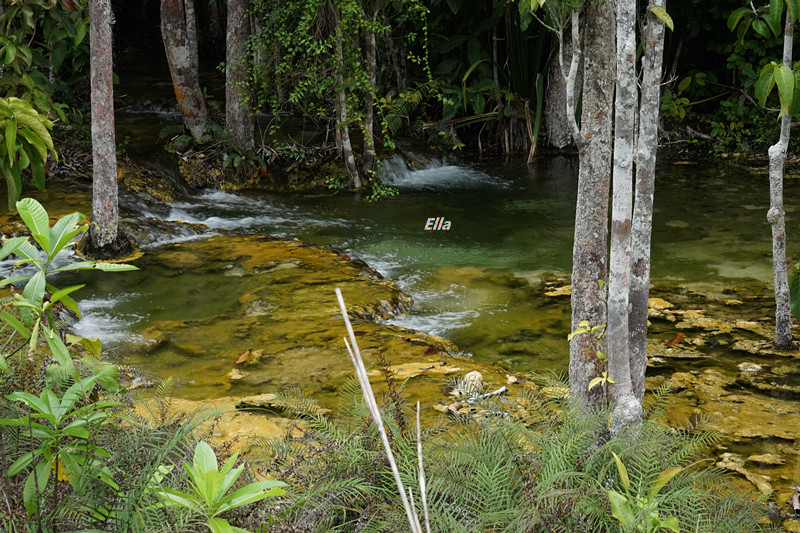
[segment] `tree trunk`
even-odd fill
[[[193,4],[191,0],[167,0],[161,0],[161,30],[175,94],[185,125],[196,140],[204,134],[207,120],[207,111],[198,78],[197,39]]]
[[[767,219],[772,228],[773,246],[773,271],[776,305],[776,334],[775,341],[776,345],[783,348],[791,346],[792,342],[790,298],[787,278],[786,255],[786,240],[783,201],[783,185],[784,165],[790,137],[790,117],[787,112],[781,118],[781,126],[779,142],[769,148],[770,208],[767,215]],[[784,34],[783,63],[791,68],[793,35],[794,26],[787,13]]]
[[[636,184],[632,236],[631,290],[630,295],[631,310],[629,324],[630,334],[631,374],[634,396],[641,405],[644,397],[645,385],[648,307],[650,276],[650,255],[656,158],[658,142],[658,123],[660,103],[660,86],[662,77],[665,23],[648,10],[643,38],[644,53],[642,63],[642,89],[639,118],[639,131],[636,156]],[[649,8],[654,7],[666,8],[666,0],[651,0]]]
[[[94,249],[104,248],[118,239],[118,195],[114,108],[112,74],[112,54],[111,9],[110,0],[90,0],[90,67],[91,89],[91,120],[93,171],[92,225],[89,231]]]
[[[337,98],[338,118],[337,131],[340,133],[342,152],[344,158],[355,189],[360,189],[362,185],[350,139],[349,133],[347,113],[347,102],[345,90],[343,73],[344,69],[344,58],[342,32],[340,15],[337,7],[330,5],[334,15],[334,28],[336,40],[336,51],[337,71],[336,75],[337,89]]]
[[[612,153],[611,126],[615,73],[615,43],[607,37],[615,32],[614,0],[600,0],[585,3],[585,43],[581,129],[574,137],[578,149],[580,162],[573,256],[572,287],[571,303],[573,331],[583,319],[594,325],[606,324],[605,290],[599,283],[606,280],[607,215]],[[600,386],[589,391],[588,383],[601,374],[605,366],[597,357],[590,335],[574,335],[570,343],[570,358],[569,369],[571,398],[578,403],[599,407],[605,406],[604,392]],[[577,16],[573,13],[573,54],[570,72],[576,71],[581,52],[578,45]],[[568,118],[575,132],[574,115],[574,75],[573,86],[567,85]]]
[[[547,134],[547,144],[558,149],[568,146],[572,140],[572,135],[568,118],[566,114],[567,110],[565,102],[566,98],[566,82],[558,67],[548,68],[547,87],[547,95],[545,99],[545,126]],[[565,43],[564,51],[556,50],[556,53],[562,53],[566,56],[571,56],[572,50],[570,43]],[[580,71],[578,71],[578,77],[575,81],[576,86],[580,86]]]
[[[365,52],[369,82],[368,90],[365,96],[364,115],[364,155],[363,168],[368,175],[374,172],[375,168],[375,147],[374,124],[374,96],[377,90],[377,54],[376,39],[374,31],[371,28],[367,30],[365,38]]]
[[[225,89],[226,103],[226,128],[230,132],[234,145],[240,150],[247,151],[253,148],[254,123],[249,107],[250,101],[247,88],[247,51],[246,40],[248,35],[249,25],[247,9],[248,0],[228,0],[227,32],[226,47],[226,85]]]
[[[629,305],[631,262],[631,240],[633,209],[633,169],[636,115],[638,105],[637,82],[635,70],[636,58],[636,32],[635,28],[636,0],[617,0],[617,73],[614,120],[612,215],[610,245],[610,262],[608,306],[608,338],[607,343],[608,375],[614,382],[608,389],[612,408],[611,423],[611,433],[616,434],[629,424],[639,421],[642,415],[642,405],[637,402],[633,392],[630,360]]]

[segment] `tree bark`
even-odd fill
[[[549,69],[547,77],[547,95],[545,99],[545,123],[547,135],[547,145],[559,149],[565,148],[572,142],[572,136],[567,115],[566,96],[566,82],[558,67]],[[562,53],[566,56],[571,56],[571,42],[564,42],[564,52],[556,49],[556,53]],[[580,86],[580,70],[574,83]]]
[[[666,8],[666,0],[651,0],[648,9],[643,38],[644,53],[642,63],[642,89],[639,118],[639,131],[636,156],[636,184],[632,236],[631,292],[630,296],[631,310],[629,324],[630,333],[631,375],[634,396],[641,405],[644,397],[645,387],[648,305],[650,278],[650,256],[656,160],[658,141],[658,121],[660,105],[660,87],[662,76],[665,28],[664,22],[648,10],[653,7]]]
[[[230,132],[234,145],[240,150],[247,151],[253,148],[254,123],[250,110],[250,99],[246,88],[247,68],[247,53],[246,40],[248,35],[249,25],[247,9],[248,0],[228,0],[227,32],[226,45],[226,128]]]
[[[616,434],[628,425],[641,420],[642,410],[633,393],[630,359],[629,308],[631,261],[631,241],[633,210],[633,168],[636,115],[638,104],[637,83],[635,71],[636,57],[636,33],[635,28],[636,0],[617,0],[616,62],[617,72],[614,123],[612,214],[610,246],[610,262],[608,306],[608,375],[614,382],[609,388],[610,403],[612,408],[611,423],[611,434]]]
[[[365,55],[369,84],[367,92],[365,96],[364,113],[364,155],[363,168],[368,175],[374,172],[375,167],[374,102],[374,97],[377,90],[377,56],[376,37],[372,25],[375,19],[374,15],[370,25],[366,32],[365,39]]]
[[[193,0],[161,0],[161,30],[175,94],[185,125],[196,140],[204,134],[208,115],[205,102],[199,84],[198,74],[197,43]]]
[[[780,140],[769,148],[770,208],[767,215],[767,219],[772,229],[773,245],[773,271],[776,306],[776,331],[775,344],[780,347],[789,347],[792,343],[792,331],[790,299],[787,276],[786,257],[786,240],[783,201],[783,185],[784,165],[790,137],[790,129],[791,119],[787,112],[781,118]],[[784,35],[783,63],[791,68],[793,35],[794,26],[787,14]]]
[[[114,108],[112,74],[112,54],[111,7],[110,0],[90,0],[90,67],[91,89],[91,120],[93,171],[92,225],[89,232],[94,249],[101,249],[116,241],[118,236],[118,195]]]
[[[606,324],[605,289],[599,284],[607,279],[606,261],[608,200],[611,171],[611,126],[615,71],[615,44],[607,36],[615,32],[614,0],[600,0],[585,3],[585,43],[582,110],[580,131],[572,135],[579,150],[579,172],[573,258],[571,305],[572,309],[572,330],[576,329],[579,321],[586,320],[593,325]],[[601,374],[606,366],[597,357],[592,339],[586,334],[574,336],[570,343],[570,360],[569,369],[571,398],[577,403],[598,407],[605,407],[605,396],[601,386],[588,390],[589,381]],[[570,73],[576,72],[581,53],[577,36],[578,15],[573,13],[573,52]],[[574,83],[568,79],[567,91],[568,115],[574,132],[578,129],[574,119]]]
[[[340,133],[342,152],[349,173],[353,181],[354,189],[360,189],[362,185],[355,159],[349,134],[347,111],[347,100],[345,90],[343,71],[344,71],[344,59],[342,31],[340,14],[336,6],[330,5],[334,15],[334,28],[336,40],[336,51],[337,73],[336,72],[338,118],[337,131]]]

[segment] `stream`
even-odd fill
[[[342,352],[341,346],[329,347],[328,337],[286,345],[295,359],[275,360],[273,378],[231,383],[232,361],[258,344],[279,345],[286,340],[276,333],[254,339],[253,327],[269,323],[272,303],[242,320],[241,307],[251,309],[260,288],[256,279],[242,273],[246,263],[229,244],[237,235],[274,236],[334,247],[362,260],[415,299],[409,312],[387,322],[452,340],[464,356],[517,373],[564,371],[568,366],[569,298],[546,296],[541,281],[559,278],[558,285],[569,284],[578,159],[564,156],[539,157],[531,166],[519,160],[474,159],[451,156],[439,160],[407,147],[407,155],[423,164],[412,172],[399,156],[384,162],[381,176],[401,194],[372,204],[350,191],[319,195],[257,192],[190,191],[182,200],[165,204],[125,195],[124,202],[149,218],[203,224],[219,236],[172,235],[145,247],[143,255],[134,262],[142,270],[122,275],[72,276],[56,284],[87,283],[78,295],[83,317],[72,327],[77,334],[101,338],[107,359],[136,367],[152,378],[182,377],[181,396],[196,399],[232,394],[258,394],[313,378],[322,392],[332,393],[336,388],[325,384],[325,357]],[[731,302],[752,299],[736,312],[721,307],[716,312],[729,320],[763,320],[771,311],[771,233],[767,221],[768,176],[710,160],[698,162],[662,161],[658,168],[653,226],[652,293],[663,298],[686,296],[686,309],[705,299]],[[676,423],[701,412],[723,420],[762,419],[764,411],[775,410],[774,426],[800,428],[800,371],[795,356],[768,359],[730,349],[726,332],[699,356],[690,351],[666,362],[660,356],[683,335],[672,323],[654,324],[651,340],[660,357],[647,374],[658,379],[673,375],[684,391],[707,390],[708,399],[697,392],[677,393]],[[723,448],[745,457],[781,457],[779,465],[763,462],[747,468],[767,477],[777,489],[799,484],[795,432],[737,430]],[[169,174],[171,158],[152,144],[159,125],[174,118],[168,113],[120,113],[117,129],[132,136],[131,156]],[[753,360],[776,368],[759,391],[755,412],[714,405],[718,398],[753,392],[729,392],[740,387],[741,365]],[[314,301],[297,292],[283,295],[306,324],[311,339],[320,311]],[[89,198],[73,199],[54,188],[35,195],[48,207],[60,205],[62,210],[89,210]],[[798,197],[800,182],[786,182],[788,253],[797,248],[792,236],[800,234],[792,198]],[[450,230],[425,230],[430,219],[450,221]],[[283,259],[270,262],[273,271],[296,266]]]

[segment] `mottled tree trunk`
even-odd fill
[[[194,13],[193,0],[161,0],[161,30],[175,94],[185,125],[196,140],[204,134],[207,120],[207,110],[199,83],[196,25]]]
[[[636,34],[635,30],[636,0],[617,0],[617,72],[614,123],[612,214],[611,220],[609,290],[608,301],[608,338],[607,343],[608,375],[614,382],[609,387],[610,404],[612,409],[611,422],[611,433],[616,434],[629,424],[639,421],[642,415],[642,404],[637,402],[633,392],[630,361],[629,306],[631,259],[631,241],[633,210],[633,171],[636,113],[638,106],[637,80],[635,71],[636,57]]]
[[[365,37],[365,57],[367,65],[367,71],[369,79],[369,87],[365,96],[364,113],[364,157],[363,166],[366,173],[372,173],[375,169],[375,154],[374,115],[374,97],[377,90],[377,54],[376,39],[374,31],[371,28],[367,30]]]
[[[253,146],[254,123],[250,110],[250,101],[246,87],[247,69],[247,52],[246,41],[250,27],[247,14],[248,0],[228,0],[227,36],[226,43],[226,126],[236,147],[241,150],[250,150]]]
[[[341,149],[349,173],[353,181],[354,188],[360,189],[362,185],[355,159],[349,134],[347,107],[347,101],[345,89],[343,72],[345,67],[342,35],[341,18],[337,7],[330,5],[334,15],[334,29],[336,41],[336,55],[337,71],[336,75],[337,95],[337,103],[338,119],[337,130],[340,136],[337,136],[337,140],[341,138]]]
[[[650,256],[656,160],[658,141],[658,122],[660,103],[660,86],[662,77],[665,23],[647,9],[643,39],[644,53],[642,61],[642,89],[639,118],[639,131],[636,156],[636,182],[632,237],[631,291],[630,296],[631,309],[629,322],[630,336],[630,354],[631,376],[634,395],[639,403],[643,401],[645,389],[648,305],[650,278]],[[649,7],[666,7],[666,0],[651,0]]]
[[[783,201],[783,185],[784,165],[790,137],[790,129],[791,119],[787,112],[781,118],[781,126],[779,142],[769,148],[770,208],[767,215],[767,219],[772,228],[773,244],[773,271],[776,306],[776,329],[775,344],[780,347],[789,347],[792,343],[792,330],[790,300],[787,276],[786,257],[786,240]],[[793,35],[794,26],[787,14],[784,36],[783,63],[791,68]]]
[[[544,117],[547,136],[547,144],[558,149],[568,146],[572,141],[572,133],[567,115],[566,96],[566,80],[557,66],[549,69],[547,77],[547,86],[545,102],[545,113]],[[567,57],[571,56],[571,43],[565,43],[564,51],[556,50],[556,53],[561,53]],[[580,86],[580,70],[575,81],[576,86]]]
[[[100,249],[110,245],[118,239],[118,195],[114,108],[112,72],[111,0],[89,0],[90,28],[91,124],[93,167],[93,178],[92,225],[89,232],[93,248]]]
[[[615,74],[615,43],[607,37],[615,33],[614,0],[585,2],[583,98],[580,131],[573,137],[579,149],[579,171],[573,259],[571,304],[572,308],[572,330],[576,328],[580,321],[587,320],[593,325],[606,324],[605,289],[599,283],[607,279],[606,247],[607,243],[608,203],[612,149],[611,133]],[[587,388],[591,379],[600,375],[605,366],[597,357],[590,335],[575,335],[570,342],[570,358],[569,369],[571,398],[578,403],[599,407],[606,405],[603,387]],[[573,13],[573,56],[569,73],[576,71],[580,55],[577,27],[578,17]],[[575,95],[568,78],[567,95],[568,117],[576,130],[574,123]]]

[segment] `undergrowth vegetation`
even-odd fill
[[[664,388],[655,394],[643,424],[617,438],[605,441],[608,414],[575,410],[563,399],[543,394],[540,390],[565,390],[565,384],[551,378],[542,387],[517,398],[485,402],[467,419],[440,419],[426,427],[423,438],[424,464],[432,531],[437,532],[587,532],[656,531],[654,517],[666,524],[680,524],[674,531],[711,532],[750,532],[770,529],[758,522],[766,514],[763,502],[744,494],[715,467],[713,459],[702,454],[721,437],[696,425],[670,429],[662,420],[668,392]],[[289,497],[272,501],[263,511],[275,518],[269,532],[308,532],[341,531],[376,532],[405,531],[408,527],[387,461],[356,382],[352,381],[344,389],[337,419],[322,416],[312,400],[295,391],[283,394],[283,403],[303,421],[304,435],[293,439],[257,442],[252,449],[259,462],[292,486]],[[395,403],[389,402],[383,415],[405,486],[418,486],[415,435],[399,428]],[[612,491],[629,499],[624,522],[615,517]],[[614,460],[615,454],[624,466],[624,476]],[[253,526],[264,517],[254,516]]]
[[[6,240],[2,252],[19,256],[18,266],[33,264],[32,275],[24,271],[15,278],[26,287],[0,302],[0,338],[4,339],[0,367],[0,530],[12,533],[77,531],[136,532],[396,532],[408,530],[408,515],[401,504],[387,454],[357,380],[343,385],[337,414],[332,417],[299,390],[281,392],[275,403],[296,420],[283,438],[253,440],[241,464],[225,442],[214,450],[209,443],[221,412],[177,413],[172,400],[177,383],[165,379],[147,401],[136,401],[120,383],[118,369],[86,351],[99,349],[94,341],[67,335],[55,304],[75,310],[78,305],[67,296],[81,287],[55,288],[49,278],[60,269],[126,270],[125,266],[79,262],[51,269],[51,260],[79,231],[76,214],[65,216],[50,228],[48,215],[40,205],[22,201],[17,205],[41,252],[25,236]],[[724,533],[768,531],[760,522],[767,513],[763,500],[741,493],[704,454],[720,437],[697,426],[669,427],[662,421],[668,392],[665,387],[653,393],[644,421],[611,440],[608,436],[609,413],[578,410],[565,399],[566,384],[551,376],[516,398],[478,392],[465,401],[474,407],[468,415],[432,420],[419,438],[387,362],[380,360],[389,392],[380,410],[403,485],[420,488],[423,471],[428,486],[415,502],[417,516],[428,517],[431,532],[653,532],[658,531]]]

